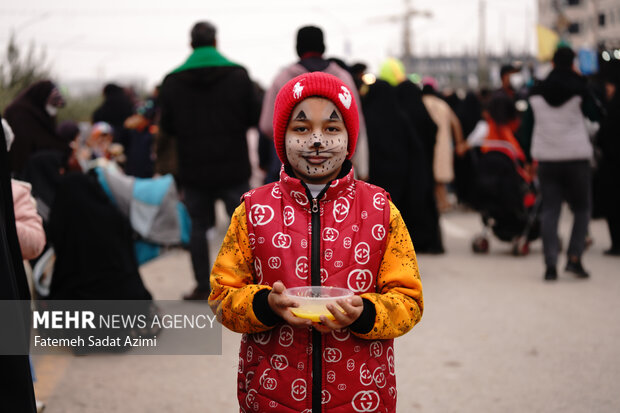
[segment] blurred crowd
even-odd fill
[[[604,254],[620,256],[620,76],[619,60],[606,63],[597,75],[586,78],[575,67],[575,53],[565,45],[558,47],[548,74],[536,79],[531,68],[509,61],[500,69],[501,87],[458,91],[437,83],[432,74],[410,75],[398,59],[387,59],[377,73],[368,73],[366,64],[327,57],[323,31],[315,26],[300,27],[295,42],[298,60],[280,70],[265,90],[252,80],[244,67],[225,58],[217,47],[215,26],[207,22],[199,22],[190,31],[192,54],[148,96],[138,96],[131,87],[108,82],[102,90],[103,101],[88,120],[56,121],[66,102],[58,86],[50,80],[38,81],[21,92],[2,112],[2,196],[1,293],[3,299],[29,299],[31,290],[37,298],[152,300],[140,276],[139,266],[172,247],[185,246],[190,252],[196,284],[184,299],[207,300],[210,288],[209,230],[216,225],[215,201],[222,200],[229,215],[237,208],[241,196],[253,187],[278,180],[281,165],[273,144],[274,97],[287,81],[305,72],[322,71],[339,77],[352,90],[341,96],[343,103],[353,98],[358,102],[360,131],[353,163],[356,177],[387,189],[409,229],[417,253],[445,254],[440,215],[460,207],[476,211],[481,216],[483,232],[471,235],[473,252],[488,252],[490,235],[511,243],[514,255],[527,254],[529,242],[542,236],[546,281],[557,280],[558,254],[566,251],[566,270],[579,278],[590,277],[580,260],[591,240],[588,229],[590,218],[606,218],[612,243]],[[11,381],[1,386],[26,411],[25,403],[33,402],[27,356],[5,360]],[[558,220],[563,202],[567,202],[575,219],[568,243],[558,237]]]
[[[557,233],[557,212],[549,211],[549,205],[568,200],[580,229],[567,250],[579,260],[589,241],[587,228],[590,216],[607,218],[612,242],[607,254],[620,255],[620,203],[616,189],[620,178],[619,71],[616,60],[588,79],[576,72],[573,52],[565,46],[558,49],[568,64],[554,61],[549,77],[536,79],[530,67],[507,61],[500,71],[501,85],[498,89],[456,90],[439,85],[431,72],[412,77],[397,59],[387,59],[376,74],[368,73],[366,64],[325,57],[324,33],[316,26],[301,27],[295,43],[299,60],[276,73],[273,84],[264,89],[250,79],[245,68],[224,58],[216,48],[214,25],[203,22],[191,28],[193,55],[148,96],[138,96],[131,87],[108,82],[102,90],[103,101],[88,122],[69,121],[55,122],[66,101],[56,84],[48,80],[36,82],[18,95],[2,112],[11,172],[17,225],[24,259],[29,260],[38,296],[57,298],[151,298],[139,277],[139,265],[159,255],[166,247],[184,245],[190,249],[197,285],[186,299],[206,299],[209,289],[208,230],[215,225],[215,200],[222,199],[231,215],[241,195],[252,187],[277,180],[281,166],[272,143],[273,99],[284,82],[305,71],[322,71],[336,75],[350,86],[359,102],[361,124],[359,146],[353,161],[357,177],[386,189],[403,215],[418,253],[445,254],[439,216],[460,207],[480,212],[485,230],[471,242],[475,252],[487,252],[490,233],[513,244],[514,254],[526,254],[528,242],[542,235],[548,246]],[[557,110],[576,96],[580,110],[569,114],[585,132],[589,149],[575,158],[547,158],[540,136],[551,133],[564,134],[562,116]],[[540,180],[540,165],[548,178],[550,161],[583,160],[589,181],[581,192],[567,193],[562,186],[553,189],[551,178]],[[544,250],[546,267],[554,267],[561,240]],[[30,231],[20,231],[22,217]],[[557,201],[549,194],[551,190],[558,190]],[[577,221],[580,210],[588,215]],[[576,273],[587,275],[582,266]]]

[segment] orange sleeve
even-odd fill
[[[267,330],[271,327],[260,322],[255,315],[253,308],[254,297],[258,291],[271,288],[268,286],[256,284],[255,272],[253,266],[253,254],[250,247],[247,226],[245,204],[243,203],[234,211],[228,231],[225,237],[213,267],[210,280],[211,286],[211,293],[209,299],[209,304],[219,321],[226,327],[233,331],[241,333],[254,333]]]
[[[410,235],[400,213],[394,204],[390,201],[390,224],[386,248],[377,277],[377,293],[364,293],[361,297],[370,300],[374,305],[376,312],[375,322],[371,331],[366,334],[353,333],[362,338],[369,339],[386,339],[398,337],[408,332],[421,318],[423,311],[423,302],[422,285],[415,252]]]

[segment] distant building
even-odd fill
[[[574,49],[587,48],[600,51],[620,49],[620,1],[616,0],[538,0],[538,9],[539,23],[544,26],[557,31],[563,38],[569,42]]]
[[[408,73],[416,73],[422,77],[427,76],[431,76],[435,78],[441,88],[454,88],[477,89],[481,86],[479,80],[480,75],[478,55],[473,54],[465,54],[448,56],[444,55],[432,56],[417,56],[408,60],[403,57],[403,61]],[[500,56],[494,55],[487,55],[488,75],[488,82],[485,86],[494,88],[499,86],[501,82],[499,75],[500,67],[505,64],[520,64],[524,66],[529,66],[534,60],[533,56],[521,54],[514,54],[509,52],[505,55]]]

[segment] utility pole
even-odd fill
[[[567,41],[568,39],[568,30],[570,23],[565,13],[564,8],[564,3],[559,0],[552,0],[551,4],[556,13],[557,17],[553,28],[559,35],[562,40]]]
[[[402,17],[403,31],[403,40],[402,38],[403,46],[403,58],[409,61],[413,56],[413,48],[411,42],[411,34],[410,17],[409,12],[411,9],[410,0],[405,0],[405,12]]]
[[[413,30],[411,26],[411,19],[418,16],[431,18],[433,14],[429,11],[419,10],[412,8],[410,0],[405,0],[405,11],[402,16],[403,32],[403,58],[404,64],[408,72],[411,71],[413,64],[413,43],[411,39],[412,38]]]
[[[530,7],[526,8],[525,17],[525,28],[524,32],[525,36],[523,52],[523,55],[530,55],[530,48],[529,50],[530,42],[530,37],[533,25],[532,24],[531,12]]]
[[[591,45],[592,49],[598,51],[601,45],[600,43],[599,32],[599,1],[597,0],[592,0],[591,4],[592,10],[592,14],[595,18],[595,22],[591,25],[592,37],[592,43]],[[606,24],[610,24],[607,21]]]
[[[414,9],[411,5],[411,0],[404,0],[405,4],[405,9],[404,13],[397,15],[379,17],[371,20],[373,22],[402,22],[403,27],[402,36],[402,59],[407,71],[410,72],[412,68],[413,58],[413,44],[412,39],[413,31],[411,25],[412,18],[417,17],[432,17],[432,13],[429,11]]]
[[[489,83],[489,75],[486,45],[486,0],[479,0],[479,22],[478,45],[478,71],[479,87],[486,87]]]

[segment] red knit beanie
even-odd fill
[[[338,77],[322,72],[311,72],[296,77],[285,84],[280,90],[275,100],[273,124],[274,143],[279,158],[284,164],[288,164],[285,148],[285,137],[287,126],[294,108],[299,103],[308,97],[320,97],[325,98],[333,102],[343,116],[343,120],[348,134],[348,151],[347,160],[353,156],[359,132],[359,120],[356,102],[349,88]]]

